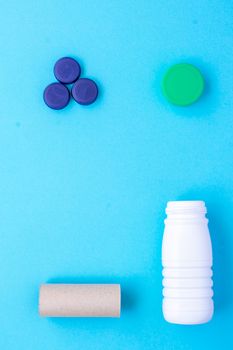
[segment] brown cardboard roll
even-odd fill
[[[44,284],[40,286],[39,303],[39,312],[41,316],[48,317],[120,317],[121,301],[121,290],[119,284]]]

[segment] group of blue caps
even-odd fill
[[[74,58],[68,57],[63,57],[56,62],[54,68],[54,75],[57,81],[52,83],[45,88],[43,96],[45,102],[47,106],[53,109],[58,110],[65,108],[68,104],[70,100],[71,96],[78,104],[83,105],[89,105],[93,103],[96,99],[98,95],[98,88],[95,82],[88,78],[80,78],[81,72],[81,68],[79,63]],[[73,84],[70,90],[67,85]]]

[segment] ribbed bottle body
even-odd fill
[[[208,226],[208,221],[205,216],[206,212],[205,202],[200,201],[179,201],[175,202],[169,202],[166,209],[167,217],[165,221],[165,227],[162,246],[163,284],[163,313],[165,318],[168,322],[182,324],[198,324],[208,322],[212,317],[213,313],[212,266],[212,249]]]

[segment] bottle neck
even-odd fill
[[[202,220],[206,221],[208,220],[204,217],[207,212],[206,206],[204,201],[169,201],[167,205],[166,212],[168,220],[169,219],[178,219],[187,220],[191,219],[198,220]]]

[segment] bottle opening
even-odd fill
[[[185,215],[191,215],[206,214],[207,210],[206,209],[205,202],[200,200],[192,201],[194,200],[186,201],[169,201],[167,204],[167,206],[166,211],[167,215],[180,215],[178,214]]]

